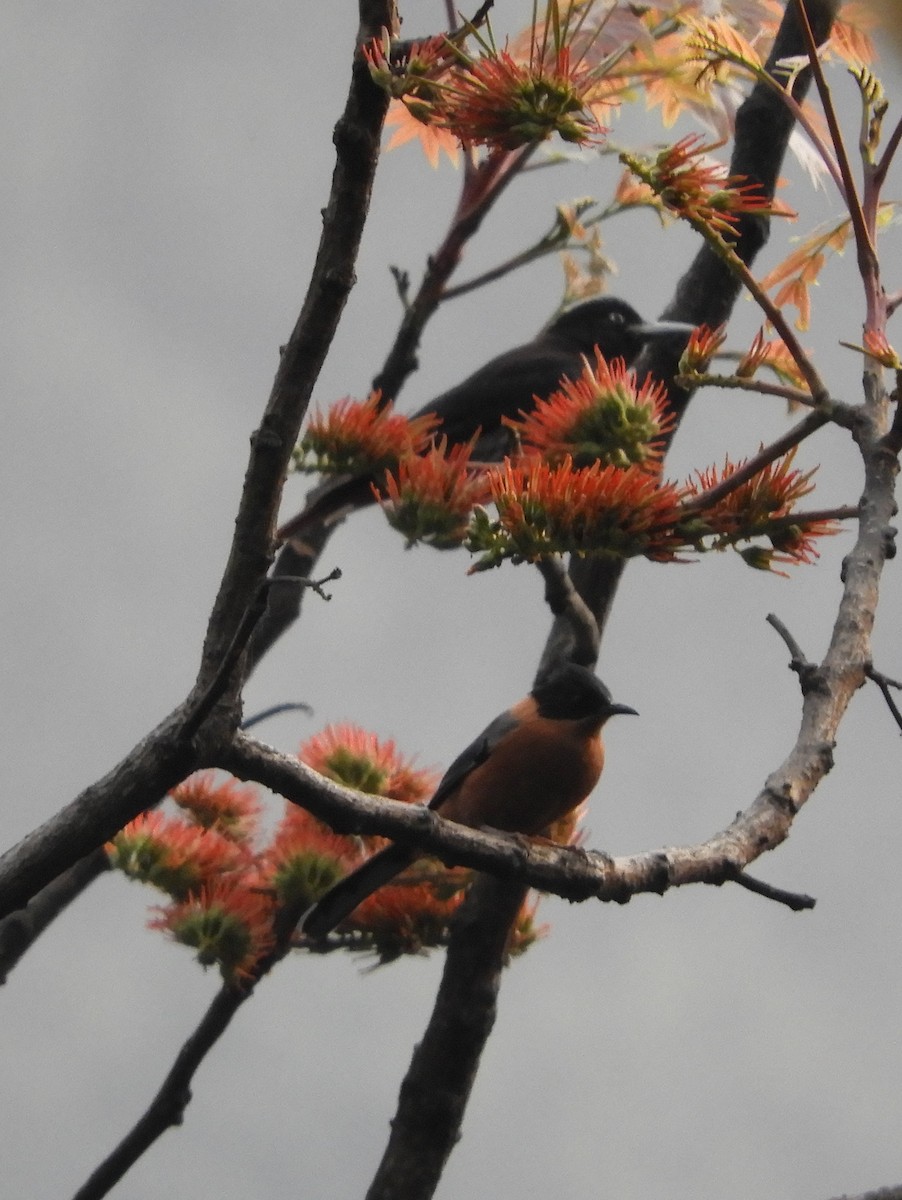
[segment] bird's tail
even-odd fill
[[[317,940],[324,937],[342,921],[371,894],[391,880],[414,861],[418,855],[416,850],[394,843],[379,852],[335,885],[314,905],[309,909],[300,922],[300,929],[307,937]]]
[[[331,525],[342,519],[351,512],[375,502],[371,487],[371,477],[344,476],[336,479],[314,493],[301,512],[281,526],[277,532],[278,539],[284,541],[302,533],[316,523]]]

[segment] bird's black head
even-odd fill
[[[579,720],[587,718],[596,718],[603,721],[616,714],[638,714],[630,707],[613,703],[610,693],[593,672],[574,663],[565,663],[551,669],[533,689],[532,694],[537,703],[540,716],[555,720]]]
[[[555,319],[546,329],[543,336],[559,341],[575,351],[589,355],[596,345],[606,359],[621,357],[628,362],[635,358],[647,342],[668,337],[687,342],[695,326],[680,322],[647,322],[626,302],[610,297],[601,297],[571,308]]]

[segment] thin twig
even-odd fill
[[[784,905],[794,912],[813,909],[817,903],[814,897],[781,889],[750,876],[744,871],[738,870],[735,875],[733,881],[737,884],[750,892]]]
[[[809,21],[806,0],[793,0],[807,46],[809,61],[826,119],[842,177],[845,191],[845,201],[849,211],[856,240],[859,267],[864,280],[873,274],[876,262],[876,252],[869,234],[856,185],[830,91],[823,71],[818,52],[818,46]]]
[[[746,264],[731,245],[726,242],[706,225],[688,218],[693,225],[723,257],[728,266],[757,304],[786,347],[803,377],[811,394],[812,402],[818,405],[827,404],[829,400],[828,392],[817,370],[782,311],[759,284]]]
[[[800,646],[781,619],[771,612],[765,620],[777,631],[789,650],[794,670],[796,664],[806,668],[813,665],[805,656]]]
[[[735,375],[724,375],[709,373],[692,372],[678,375],[675,380],[680,386],[697,388],[704,387],[716,387],[728,390],[738,390],[783,398],[790,404],[812,408],[818,404],[808,391],[786,385],[770,383],[762,380],[745,378]],[[830,405],[837,403],[831,400]]]
[[[309,589],[326,602],[331,601],[333,595],[325,591],[323,585],[341,579],[342,575],[342,568],[336,567],[327,575],[318,580],[312,578],[308,576],[294,576],[286,574],[274,576],[268,580],[269,586],[288,584],[292,584],[302,589]]]
[[[902,683],[889,678],[871,666],[867,671],[867,677],[878,686],[891,713],[897,725],[902,732],[902,714],[892,695],[891,689],[902,690]]]
[[[312,706],[304,702],[283,702],[268,707],[242,720],[240,727],[244,730],[249,730],[259,724],[275,716],[290,712],[303,712],[311,716],[314,711]]]
[[[157,1093],[141,1116],[110,1154],[102,1161],[75,1195],[74,1200],[99,1200],[106,1195],[149,1148],[169,1129],[182,1123],[185,1111],[192,1098],[191,1085],[198,1070],[225,1032],[239,1009],[254,993],[256,987],[293,948],[293,931],[305,906],[300,902],[280,910],[275,920],[276,940],[272,949],[254,964],[251,975],[240,984],[223,984],[195,1029],[182,1046]]]
[[[875,188],[879,191],[885,181],[885,178],[902,138],[902,118],[900,118],[893,130],[887,142],[880,160],[874,169],[873,178]]]

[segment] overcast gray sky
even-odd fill
[[[4,429],[2,469],[4,803],[0,815],[2,844],[14,842],[109,767],[184,695],[194,678],[205,620],[224,564],[249,441],[307,282],[332,166],[331,128],[344,100],[356,6],[260,1],[8,3],[0,8]],[[692,889],[619,907],[545,902],[553,933],[507,972],[499,1019],[440,1196],[514,1200],[606,1194],[674,1200],[817,1200],[902,1179],[898,733],[874,688],[855,697],[832,772],[783,848],[756,865],[761,877],[818,896],[815,912],[797,915],[736,889]],[[630,565],[599,664],[612,691],[642,716],[610,728],[608,766],[589,815],[590,845],[621,854],[705,838],[747,804],[793,742],[800,701],[785,649],[763,620],[777,611],[813,659],[822,655],[838,597],[844,535],[789,581],[749,571],[734,555],[676,567]],[[165,1136],[113,1194],[135,1200],[171,1195],[361,1196],[383,1148],[400,1080],[430,1011],[441,955],[362,974],[360,961],[336,956],[286,961],[246,1007],[198,1077],[184,1127]],[[345,571],[330,604],[308,602],[305,618],[263,665],[248,690],[248,711],[289,698],[310,701],[316,717],[273,720],[263,735],[287,750],[329,721],[354,719],[439,767],[528,686],[548,623],[537,574],[513,567],[468,580],[464,553],[409,552],[373,511],[336,535],[322,563]],[[3,992],[0,1160],[6,1195],[46,1200],[70,1195],[143,1109],[219,983],[180,948],[143,928],[151,893],[114,876],[100,881],[27,956]],[[321,402],[366,391],[399,318],[388,265],[419,273],[453,206],[458,178],[405,148],[384,158],[351,303],[316,393]],[[444,308],[430,327],[403,403],[418,405],[499,350],[531,337],[560,299],[560,268],[553,260]],[[549,224],[555,201],[609,192],[617,166],[605,160],[536,174],[502,204],[468,253],[464,277],[532,239]],[[715,394],[698,397],[673,449],[672,473],[751,451],[787,426],[779,401]],[[621,273],[613,290],[652,317],[665,303],[695,244],[646,215],[607,234]],[[850,255],[827,268],[809,335],[835,394],[856,400],[861,362],[836,343],[859,340],[863,303]],[[822,464],[819,503],[855,503],[861,475],[843,434],[828,432],[800,458]],[[890,564],[875,641],[877,666],[901,676],[899,567]],[[836,210],[833,198],[796,194],[812,225]],[[739,344],[757,324],[744,302],[732,326]],[[616,137],[658,136],[625,113]],[[897,287],[898,238],[887,242],[887,286]],[[412,34],[439,24],[443,5],[432,3]],[[765,264],[785,254],[788,230],[779,228]],[[900,75],[889,70],[893,122],[899,114]],[[841,102],[854,115],[853,89],[836,73]],[[529,5],[499,2],[499,25]],[[298,505],[304,485],[291,481],[289,510]]]

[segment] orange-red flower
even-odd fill
[[[299,470],[329,473],[368,473],[382,470],[403,456],[425,450],[438,421],[433,415],[410,418],[394,412],[392,404],[382,405],[380,393],[375,391],[363,402],[347,397],[334,403],[325,414],[315,413],[295,453],[295,467]]]
[[[786,573],[776,570],[774,563],[780,563],[788,565],[813,564],[820,556],[815,543],[818,538],[835,535],[839,530],[837,522],[829,520],[800,520],[794,523],[771,529],[767,534],[773,549],[762,549],[766,560],[750,564],[762,569],[773,570],[775,574],[786,575]],[[746,552],[741,552],[748,562]]]
[[[439,944],[447,935],[450,920],[463,898],[465,889],[472,873],[461,868],[449,869],[434,860],[424,860],[414,865],[394,882],[377,890],[364,901],[345,922],[343,928],[352,929],[366,935],[384,962],[405,953],[416,953],[427,947]]]
[[[628,154],[621,155],[622,160],[645,182],[650,186],[670,210],[698,226],[703,226],[729,240],[735,236],[735,228],[741,213],[756,213],[762,215],[793,215],[786,207],[763,194],[759,184],[743,182],[743,177],[729,175],[722,164],[705,160],[709,152],[717,148],[720,143],[706,144],[699,134],[690,134],[663,150],[653,160],[643,160]]]
[[[474,505],[485,499],[487,492],[484,476],[471,470],[470,460],[475,438],[468,443],[448,446],[444,435],[423,455],[410,454],[401,459],[393,470],[386,471],[383,488],[372,488],[391,525],[402,533],[410,544],[423,541],[440,548],[459,546],[466,536],[468,521]]]
[[[796,452],[795,448],[783,457],[763,467],[750,478],[704,510],[707,519],[721,531],[727,532],[741,524],[751,525],[769,518],[787,516],[795,503],[814,489],[812,478],[817,468],[804,472],[792,467]],[[720,487],[746,465],[747,459],[735,464],[726,456],[723,468],[711,467],[697,471],[687,485],[689,495],[703,498],[704,493]]]
[[[287,804],[285,813],[264,856],[266,876],[280,903],[291,904],[302,911],[311,905],[335,883],[357,865],[362,859],[362,840],[337,834],[307,811],[293,804]]]
[[[812,478],[816,468],[806,472],[793,468],[795,448],[780,459],[764,466],[749,479],[723,494],[723,486],[746,466],[744,461],[734,465],[727,457],[721,470],[713,467],[697,472],[687,486],[697,518],[696,532],[701,538],[713,537],[712,548],[718,549],[763,537],[770,541],[771,548],[753,545],[739,552],[748,564],[759,569],[773,569],[773,563],[809,563],[819,556],[814,541],[820,537],[834,535],[839,528],[833,520],[793,518],[794,505],[813,490]],[[705,492],[719,489],[710,503],[704,504]]]
[[[303,743],[299,751],[299,758],[319,773],[347,786],[371,794],[389,797],[409,803],[421,802],[431,795],[437,782],[436,772],[426,769],[414,768],[413,761],[398,753],[394,740],[380,741],[375,734],[351,724],[329,726]]]
[[[761,366],[769,368],[782,382],[801,389],[808,389],[808,385],[797,364],[781,338],[766,340],[763,329],[759,329],[749,349],[739,362],[735,374],[741,378],[752,378]]]
[[[236,841],[249,842],[256,832],[262,807],[254,786],[243,786],[233,779],[218,779],[213,771],[202,771],[194,774],[169,793],[171,799],[198,825],[215,830]]]
[[[533,26],[524,58],[496,47],[489,26],[487,39],[476,33],[482,51],[475,57],[464,51],[463,38],[436,37],[420,43],[392,45],[387,35],[369,44],[364,51],[373,79],[404,103],[411,115],[421,122],[448,130],[466,144],[484,144],[503,151],[541,142],[556,133],[566,141],[583,143],[594,140],[603,132],[592,110],[604,102],[604,70],[589,66],[582,51],[572,56],[569,42],[578,31],[582,17],[571,26],[571,8],[561,15],[559,0],[547,0],[547,19],[543,27]]]
[[[661,459],[664,435],[673,428],[675,416],[667,410],[667,391],[665,386],[649,377],[640,385],[634,371],[628,369],[623,359],[615,359],[609,364],[597,349],[594,363],[585,357],[583,373],[575,380],[563,379],[559,389],[546,399],[536,398],[535,408],[529,413],[521,411],[520,420],[504,418],[504,423],[514,430],[525,447],[554,463],[569,455],[577,468],[596,462],[624,468],[634,464],[655,464]]]
[[[150,923],[150,927],[167,931],[175,940],[196,949],[198,961],[204,966],[217,965],[227,983],[238,984],[251,975],[254,966],[273,945],[272,919],[273,907],[271,899],[261,890],[245,886],[242,881],[218,880],[202,888],[179,903],[160,910]]]
[[[587,143],[597,140],[604,132],[588,105],[596,80],[595,73],[582,62],[572,62],[569,47],[562,46],[555,52],[525,63],[516,60],[505,50],[468,62],[467,67],[456,70],[446,86],[438,121],[465,142],[489,145],[507,150],[540,142],[556,134],[566,142]]]
[[[683,373],[701,373],[707,370],[709,362],[726,340],[726,326],[722,325],[714,329],[704,326],[695,327],[680,360],[679,371]]]
[[[374,82],[387,91],[396,99],[400,99],[416,118],[427,123],[431,118],[434,104],[441,94],[439,84],[447,74],[450,66],[459,59],[460,53],[452,40],[441,34],[418,42],[393,44],[387,30],[383,30],[382,36],[365,45],[362,51]]]
[[[498,516],[496,523],[477,513],[471,528],[469,548],[483,553],[474,571],[497,565],[505,558],[532,561],[555,554],[568,553],[624,557],[643,554],[654,559],[672,559],[681,540],[672,529],[682,491],[676,486],[637,466],[622,469],[596,463],[578,470],[568,455],[556,467],[536,459],[514,464],[509,460],[489,475]]]
[[[247,849],[214,829],[205,829],[154,810],[138,817],[117,834],[106,848],[112,866],[132,877],[156,887],[177,899],[185,898],[188,893],[217,877],[243,870],[251,862]]]
[[[902,360],[894,349],[889,343],[884,333],[876,330],[866,330],[863,336],[864,347],[868,354],[886,368],[897,371],[902,370]]]

